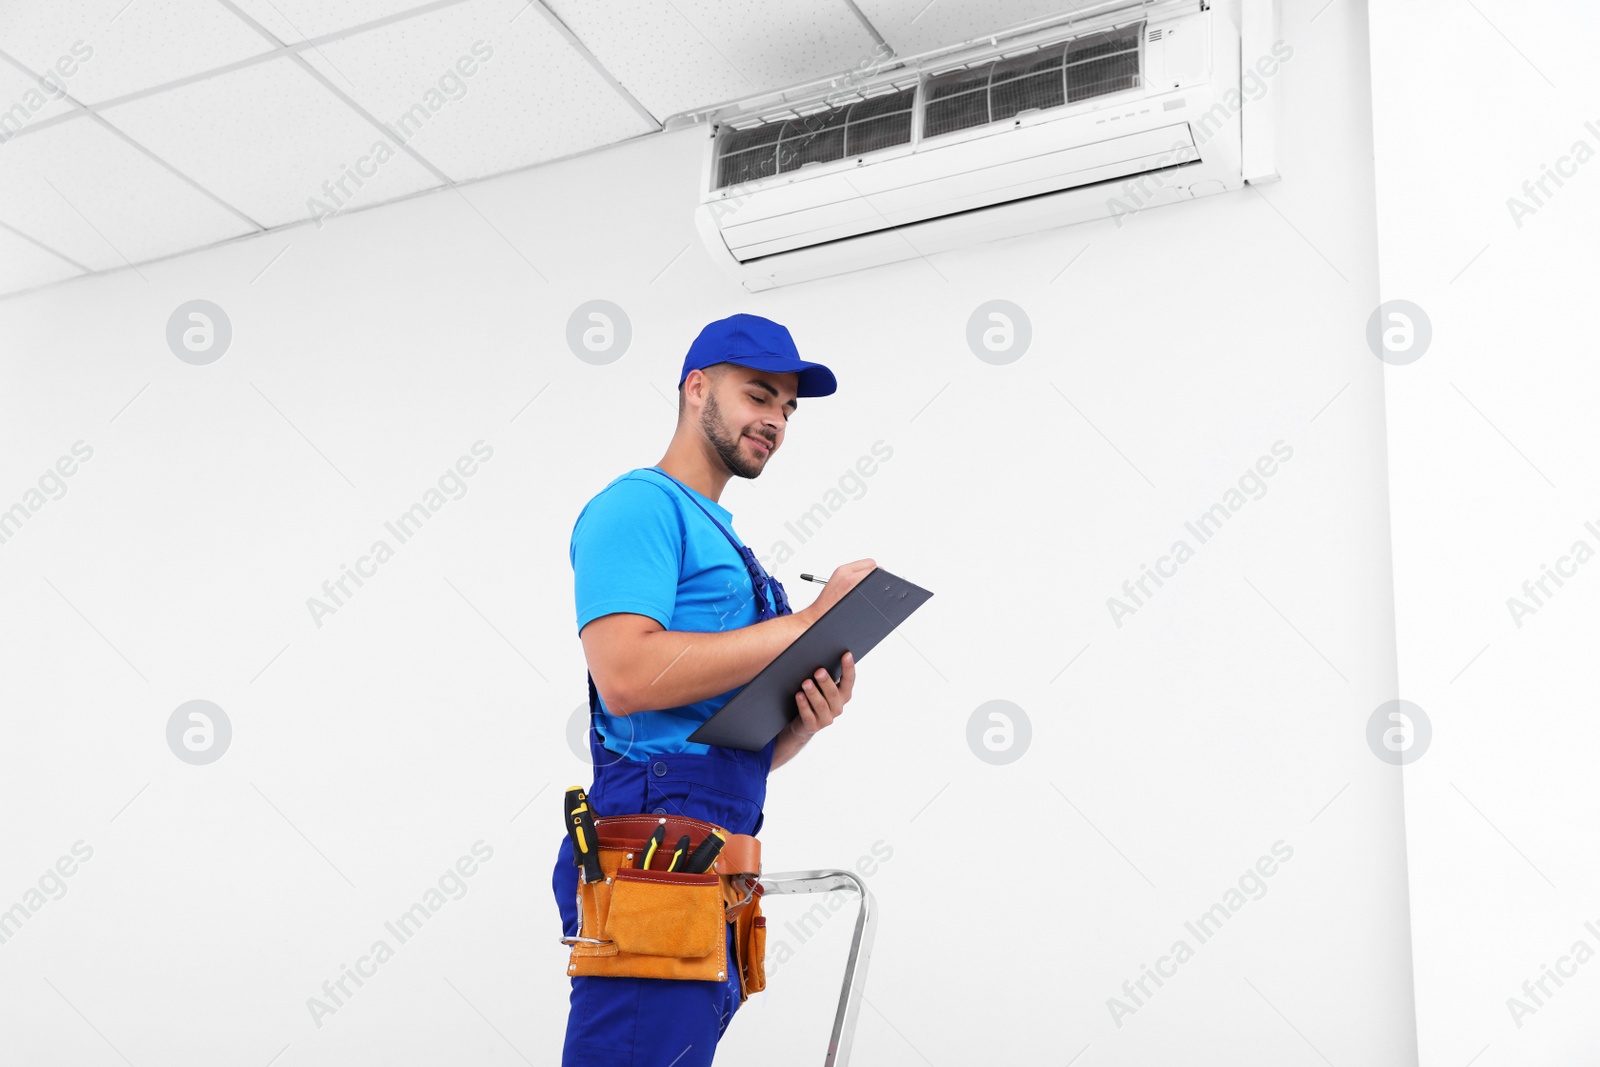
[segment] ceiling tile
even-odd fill
[[[171,173],[90,117],[78,117],[17,137],[0,149],[0,220],[90,269],[114,268],[206,244],[250,231],[251,226]]]
[[[735,6],[716,0],[651,0],[629,5],[625,17],[620,17],[616,3],[605,0],[551,0],[550,7],[611,73],[659,119],[683,111],[850,70],[873,60],[877,43],[841,0],[760,0]]]
[[[479,177],[566,155],[655,130],[540,13],[526,10],[525,0],[475,0],[318,47],[304,58],[455,181]]]
[[[940,47],[960,44],[986,33],[993,33],[1021,23],[1065,13],[1083,5],[1055,0],[987,0],[983,3],[960,3],[953,0],[857,0],[858,7],[893,47],[896,55],[908,56]]]
[[[73,110],[73,106],[60,91],[59,86],[65,82],[52,70],[52,82],[44,83],[37,77],[23,72],[0,59],[0,143],[33,123]]]
[[[312,218],[318,212],[365,206],[440,184],[437,178],[390,142],[292,58],[284,56],[109,108],[103,117],[194,180],[263,225],[270,226]]]
[[[273,45],[220,4],[190,0],[75,0],[69,2],[0,3],[0,38],[6,51],[38,75],[66,60],[78,60],[72,74],[63,78],[67,92],[88,105],[269,51]]]
[[[0,295],[19,291],[83,273],[65,260],[42,249],[32,242],[0,226]]]
[[[285,43],[291,44],[343,30],[423,6],[423,0],[233,0],[239,7]]]

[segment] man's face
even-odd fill
[[[740,477],[751,479],[758,477],[770,457],[782,443],[788,417],[797,407],[798,373],[775,374],[732,365],[708,393],[701,413],[701,428],[730,472]]]

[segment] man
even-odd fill
[[[590,676],[590,747],[595,771],[589,800],[598,816],[635,813],[676,814],[715,823],[734,833],[755,835],[762,826],[767,773],[788,761],[843,712],[856,679],[853,658],[846,652],[837,684],[822,664],[795,695],[797,717],[759,753],[692,743],[687,737],[877,565],[869,558],[838,567],[812,606],[792,613],[783,589],[733,533],[731,513],[717,502],[730,477],[755,479],[780,447],[799,398],[831,395],[838,385],[827,366],[801,360],[788,329],[764,317],[738,314],[706,325],[689,350],[680,375],[678,424],[665,454],[655,467],[633,469],[613,480],[585,506],[574,526],[571,543],[578,625]],[[707,1065],[740,1000],[739,978],[731,967],[726,981],[573,976],[563,1061],[564,1067],[693,1067]],[[570,841],[563,835],[552,882],[566,937],[578,933],[577,878]],[[735,957],[730,925],[729,960]]]

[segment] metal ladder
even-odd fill
[[[836,1012],[823,1067],[847,1067],[867,971],[877,917],[875,900],[863,880],[850,871],[829,869],[765,874],[759,879],[764,895],[816,894],[841,890],[858,893],[860,900]]]

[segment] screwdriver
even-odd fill
[[[567,789],[564,796],[564,813],[563,820],[569,839],[572,843],[573,861],[575,866],[582,867],[582,850],[579,846],[574,813],[582,802],[583,790],[581,786],[574,786]]]
[[[604,877],[598,853],[598,840],[593,818],[593,812],[589,805],[586,793],[579,787],[574,787],[568,791],[570,809],[569,818],[569,828],[572,833],[576,857],[580,858],[585,883],[594,883],[602,881]]]
[[[711,867],[723,846],[725,839],[721,832],[713,829],[688,858],[684,868],[686,873],[703,873]]]

